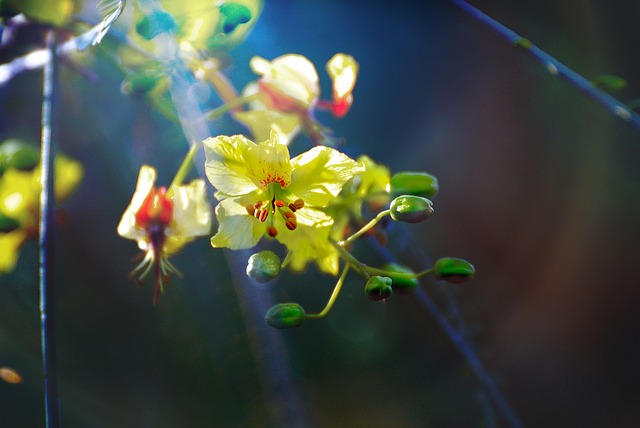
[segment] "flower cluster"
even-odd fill
[[[40,205],[40,195],[41,191],[39,157],[37,150],[30,146],[15,140],[7,140],[0,147],[0,274],[13,271],[19,256],[19,250],[28,239],[37,237]],[[57,155],[54,164],[54,173],[55,177],[54,190],[57,202],[61,203],[68,199],[78,187],[84,175],[84,169],[81,164],[64,155]]]

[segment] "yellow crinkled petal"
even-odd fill
[[[363,166],[337,150],[324,146],[316,146],[308,151],[295,157],[291,162],[293,168],[291,185],[287,189],[293,194],[304,200],[305,204],[317,207],[326,207],[333,198],[337,196],[346,181],[364,170]]]
[[[182,246],[198,236],[208,235],[211,229],[212,217],[211,208],[206,198],[206,189],[205,182],[201,179],[197,179],[186,185],[176,186],[171,197],[173,207],[172,220],[165,232],[167,237],[164,247],[165,253],[170,254],[179,251]]]
[[[64,155],[58,155],[56,157],[54,166],[55,170],[54,189],[57,201],[62,202],[69,198],[78,187],[84,176],[84,167],[78,162]]]
[[[270,135],[270,139],[250,148],[246,151],[245,158],[247,172],[250,177],[258,188],[264,189],[271,183],[279,183],[284,188],[290,184],[292,171],[289,152],[288,148],[284,145],[279,143],[278,133],[272,130]]]
[[[135,214],[140,208],[151,190],[154,186],[157,176],[155,168],[147,165],[143,165],[140,170],[136,188],[130,204],[126,209],[117,228],[118,235],[128,239],[136,240],[142,248],[147,246],[143,242],[148,238],[145,230],[138,227],[136,224]]]
[[[216,207],[215,211],[219,224],[218,231],[211,239],[211,245],[215,248],[228,248],[234,250],[251,248],[255,246],[266,231],[266,225],[247,213],[245,205],[255,201],[259,199],[258,193],[255,193],[246,197],[223,199]]]
[[[296,211],[296,216],[298,224],[315,227],[320,227],[331,226],[333,223],[333,218],[329,216],[329,215],[322,211],[305,206],[305,207],[301,209]]]
[[[0,176],[0,212],[6,216],[17,220],[22,224],[29,223],[32,218],[36,215],[39,204],[40,185],[38,178],[38,170],[30,171],[22,171],[10,168]]]
[[[26,239],[26,232],[20,228],[7,233],[0,233],[0,274],[8,273],[14,270],[19,254],[19,249]]]
[[[257,56],[252,58],[249,64],[254,72],[262,76],[264,82],[284,94],[309,106],[319,97],[320,93],[319,78],[314,65],[305,56],[294,54],[289,54],[278,57],[271,62]]]
[[[256,189],[256,185],[248,175],[247,166],[245,161],[247,152],[251,147],[255,147],[255,144],[241,135],[235,135],[233,136],[220,136],[206,139],[203,142],[206,159],[205,164],[205,170],[210,183],[218,190],[217,199],[223,199],[230,196],[237,196],[246,194]]]
[[[315,262],[321,272],[330,274],[337,275],[338,271],[338,253],[329,240],[330,226],[326,227],[311,227],[299,224],[297,229],[293,231],[284,231],[278,234],[276,239],[285,245],[289,251],[287,258],[288,266],[294,271],[303,271],[309,262]]]
[[[359,66],[355,59],[350,55],[338,53],[329,60],[326,65],[326,69],[333,83],[333,90],[334,96],[340,99],[344,98],[352,92],[356,82]]]

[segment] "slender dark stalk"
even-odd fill
[[[440,308],[423,288],[418,288],[415,294],[422,306],[436,323],[440,329],[449,340],[456,350],[464,359],[481,385],[484,391],[508,426],[515,428],[522,428],[523,425],[491,377],[484,368],[481,362],[473,348],[465,339],[464,335],[459,331],[454,328]],[[379,245],[373,240],[368,240],[371,244],[386,261],[391,262],[395,262],[395,256],[386,248]]]
[[[58,59],[56,54],[57,44],[55,32],[51,30],[47,36],[47,48],[50,55],[50,61],[44,66],[42,116],[41,157],[41,181],[42,187],[40,203],[39,244],[40,275],[39,280],[42,360],[44,377],[44,381],[46,428],[56,428],[60,426],[60,413],[56,356],[55,311],[54,292],[54,243],[55,221],[54,164],[58,135],[59,92],[58,83]]]
[[[640,131],[640,115],[634,112],[623,103],[593,85],[590,81],[563,64],[547,53],[531,43],[531,42],[495,20],[473,6],[462,0],[450,0],[456,5],[472,17],[486,26],[507,41],[520,49],[545,67],[550,74],[561,78],[600,104],[614,115],[626,122]]]

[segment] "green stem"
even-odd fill
[[[337,243],[338,245],[343,247],[348,245],[354,241],[376,225],[381,219],[390,214],[390,210],[385,210],[381,212],[373,219],[364,226],[357,232],[352,235],[348,238],[344,240]]]
[[[183,161],[176,174],[169,188],[167,193],[169,196],[173,194],[175,187],[181,185],[185,178],[189,172],[192,166],[192,161],[198,148],[198,144],[195,142],[193,142]]]
[[[338,252],[345,262],[356,270],[361,275],[367,279],[368,279],[372,276],[367,272],[367,266],[359,261],[353,256],[344,248],[338,243],[330,239],[330,242]]]
[[[250,95],[238,97],[225,102],[223,105],[213,110],[206,114],[206,119],[211,120],[217,118],[228,112],[246,104],[259,98],[260,94],[256,93]]]
[[[421,277],[425,275],[433,273],[433,268],[427,269],[417,273],[412,273],[414,274],[396,272],[383,269],[381,269],[365,266],[364,268],[369,274],[374,275],[387,276],[391,276],[399,278],[409,279],[413,279]]]
[[[337,297],[340,292],[345,279],[351,265],[346,264],[342,274],[338,280],[331,296],[324,309],[320,313],[314,314],[306,314],[305,317],[309,319],[319,319],[324,317],[331,309]]]

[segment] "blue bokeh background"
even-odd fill
[[[478,273],[475,282],[462,286],[427,285],[442,304],[442,292],[454,295],[469,327],[467,334],[488,370],[526,426],[637,426],[640,398],[639,285],[637,278],[640,205],[640,134],[447,2],[266,1],[262,17],[244,44],[234,50],[228,75],[238,88],[254,78],[247,63],[254,54],[270,59],[286,53],[302,53],[317,64],[325,95],[331,90],[322,65],[337,51],[353,54],[361,65],[352,111],[340,122],[320,112],[319,119],[346,140],[345,151],[354,157],[364,152],[395,170],[425,170],[439,177],[442,192],[434,199],[436,215],[423,224],[391,230],[390,247],[404,263],[422,269],[430,257],[455,256],[473,261]],[[283,301],[298,301],[312,312],[322,308],[334,282],[310,269],[304,276],[285,274],[275,285],[240,287],[231,280],[242,273],[242,257],[211,249],[206,239],[191,244],[173,260],[185,278],[173,280],[155,308],[151,304],[151,288],[136,288],[128,278],[137,247],[117,236],[114,229],[130,199],[141,164],[157,166],[160,182],[169,183],[188,147],[181,130],[139,98],[120,94],[121,74],[102,54],[90,66],[99,78],[97,84],[63,68],[61,150],[83,162],[87,175],[77,194],[64,207],[71,220],[58,230],[56,261],[61,392],[63,424],[70,427],[282,426],[293,419],[305,426],[446,427],[505,426],[486,406],[487,400],[466,365],[415,297],[398,295],[381,305],[363,298],[360,278],[351,277],[329,317],[288,332],[265,329],[259,307]],[[640,97],[637,21],[640,5],[630,1],[527,1],[485,0],[473,4],[587,77],[615,73],[630,83],[615,95],[624,101]],[[0,384],[0,426],[14,427],[43,426],[37,293],[37,247],[32,241],[22,251],[17,272],[0,278],[0,365],[14,368],[25,378],[21,385]],[[0,139],[16,137],[39,141],[41,73],[29,71],[0,89]],[[229,119],[212,124],[217,133],[232,134],[243,130]],[[378,257],[363,246],[357,250],[361,259],[375,264]],[[300,138],[296,150],[305,150],[310,143]]]

